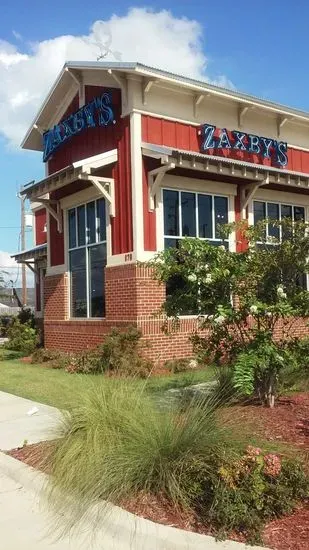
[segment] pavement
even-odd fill
[[[23,446],[25,443],[29,444],[55,438],[55,429],[60,418],[60,412],[55,408],[0,391],[0,450],[4,451]]]
[[[135,516],[110,504],[108,514],[102,512],[100,503],[89,514],[89,518],[74,532],[59,539],[55,538],[55,526],[58,518],[51,517],[46,508],[44,496],[42,494],[48,480],[48,476],[1,452],[0,454],[0,550],[183,550],[267,550],[259,547],[249,547],[243,544],[231,541],[217,541],[211,537],[188,532],[155,523]],[[50,439],[60,414],[58,410],[35,402],[0,392],[0,448],[5,449],[14,448],[23,443],[25,439],[30,443]],[[94,530],[94,525],[101,516],[100,526]],[[31,410],[33,415],[27,415]]]

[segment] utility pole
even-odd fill
[[[25,232],[26,228],[25,223],[25,204],[26,196],[22,195],[19,193],[19,197],[21,201],[21,250],[24,251],[26,247],[26,243]],[[24,307],[27,303],[27,290],[26,271],[26,267],[25,263],[21,263],[22,277],[22,304]]]

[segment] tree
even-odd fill
[[[167,297],[163,307],[167,317],[176,320],[186,312],[197,313],[199,322],[199,330],[192,336],[195,352],[218,363],[227,362],[234,367],[233,384],[246,395],[258,394],[264,403],[273,408],[274,404],[279,374],[286,362],[291,360],[289,345],[294,339],[293,325],[309,314],[309,292],[305,289],[304,282],[308,271],[309,241],[307,224],[284,219],[280,222],[266,221],[252,227],[230,225],[222,228],[222,244],[216,247],[204,240],[188,238],[181,240],[176,248],[170,248],[157,255],[152,265],[156,279],[169,285],[174,290]],[[248,244],[247,251],[240,253],[231,252],[226,245],[228,237],[235,229]],[[277,237],[267,237],[271,233]]]

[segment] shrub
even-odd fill
[[[191,470],[192,463],[203,463],[204,470],[210,468],[215,458],[223,453],[227,456],[227,430],[217,425],[214,400],[195,401],[183,414],[175,409],[162,411],[158,409],[153,401],[135,385],[120,381],[110,382],[94,386],[92,390],[83,393],[79,400],[79,407],[70,412],[65,418],[55,450],[51,460],[50,501],[58,512],[71,511],[70,527],[87,513],[88,507],[98,499],[105,499],[117,504],[143,491],[163,496],[176,506],[191,507],[193,488],[188,486],[186,472]]]
[[[0,318],[0,336],[2,337],[6,337],[7,335],[7,331],[9,327],[12,323],[14,321],[14,317],[10,315],[1,315]]]
[[[71,354],[67,357],[67,360],[64,365],[65,370],[70,373],[91,374],[96,374],[103,373],[106,369],[105,365],[102,358],[99,348],[95,348],[94,350],[86,350],[79,353]]]
[[[31,357],[31,362],[35,364],[45,363],[49,363],[49,367],[56,369],[66,368],[70,363],[70,354],[66,353],[56,350],[52,350],[41,347],[35,349]]]
[[[105,371],[114,372],[119,375],[147,377],[153,366],[151,362],[142,356],[143,348],[141,341],[141,331],[134,326],[130,326],[124,331],[116,328],[112,329],[111,333],[106,336],[104,342],[99,348],[102,361]]]
[[[34,313],[31,309],[26,307],[22,307],[17,316],[17,318],[20,322],[22,324],[28,323],[32,328],[35,328],[35,318]]]
[[[36,330],[32,328],[29,322],[23,324],[17,319],[15,319],[11,326],[8,329],[7,333],[8,341],[5,345],[5,348],[16,351],[20,351],[26,355],[30,355],[36,347],[38,343],[38,335]]]
[[[251,542],[259,542],[262,528],[267,520],[274,519],[292,511],[298,500],[308,497],[309,484],[300,461],[281,459],[275,454],[263,454],[260,449],[248,447],[246,453],[236,460],[218,463],[215,475],[211,476],[199,472],[199,490],[196,501],[196,508],[200,517],[206,522],[211,524],[219,535],[226,536],[232,531],[242,532],[246,534]]]

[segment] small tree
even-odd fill
[[[222,229],[222,244],[216,247],[205,241],[189,238],[180,241],[178,248],[170,248],[157,255],[153,264],[155,278],[164,283],[174,280],[181,281],[167,297],[163,307],[168,318],[176,319],[189,310],[198,314],[199,330],[192,337],[196,352],[220,363],[224,361],[234,365],[234,385],[246,395],[257,393],[268,406],[274,406],[278,376],[286,361],[291,359],[287,344],[294,338],[293,327],[300,317],[306,317],[309,313],[309,295],[303,284],[308,269],[309,241],[307,224],[286,219],[280,222],[262,222],[254,227],[246,228],[243,224],[237,231],[248,244],[247,251],[240,253],[230,252],[225,242],[236,226],[227,226]],[[267,223],[273,234],[277,234],[277,238],[266,237]]]

